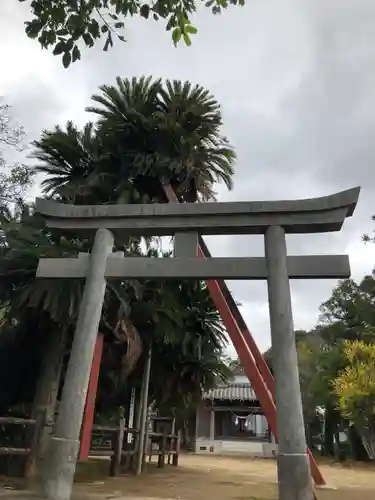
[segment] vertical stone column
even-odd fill
[[[265,236],[265,251],[268,273],[268,291],[270,314],[273,360],[273,365],[275,376],[275,384],[278,439],[278,462],[279,500],[313,500],[314,496],[309,461],[307,453],[299,378],[298,363],[293,322],[290,290],[287,266],[287,256],[285,232],[283,228],[278,226],[272,226],[267,229]]]
[[[136,391],[137,390],[133,387],[131,391],[131,395],[130,399],[129,408],[128,427],[131,429],[135,428],[134,427],[135,405]],[[134,436],[132,433],[128,433],[127,439],[127,443],[132,443]]]
[[[196,454],[198,451],[198,440],[200,436],[200,416],[202,409],[202,401],[200,401],[199,404],[196,409],[195,422],[195,435],[194,450]]]
[[[210,442],[210,446],[214,446],[213,445],[215,438],[215,412],[214,408],[211,408],[210,411],[210,423],[209,430]]]
[[[48,500],[70,500],[79,447],[79,441],[82,422],[93,357],[106,287],[105,273],[107,258],[112,251],[114,238],[112,233],[106,229],[100,228],[96,233],[88,267],[86,280],[65,380],[54,434],[50,442],[45,458],[43,478],[43,486]]]

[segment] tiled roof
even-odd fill
[[[254,391],[249,383],[243,383],[241,384],[230,384],[218,386],[217,388],[209,390],[208,392],[203,393],[203,400],[213,400],[252,401],[256,401],[257,399]]]

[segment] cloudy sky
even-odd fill
[[[361,244],[361,233],[372,230],[371,216],[375,211],[374,195],[375,191],[375,4],[374,0],[248,0],[246,7],[231,9],[222,16],[212,16],[208,10],[200,9],[193,22],[199,29],[191,47],[174,48],[162,25],[149,21],[130,21],[126,30],[127,44],[120,43],[106,54],[99,47],[84,51],[82,60],[65,71],[59,59],[40,49],[37,43],[25,38],[23,23],[29,16],[26,4],[11,0],[0,0],[0,93],[13,108],[13,115],[26,129],[28,140],[36,139],[42,130],[71,119],[80,124],[91,118],[83,111],[100,84],[112,84],[116,76],[129,77],[147,74],[168,78],[187,79],[208,87],[222,104],[225,127],[224,132],[235,146],[238,156],[234,190],[229,192],[219,188],[219,201],[302,198],[324,195],[358,185],[362,186],[360,202],[353,218],[348,220],[340,234],[288,237],[288,249],[291,254],[328,253],[349,253],[354,278],[359,279],[374,266],[374,248]],[[266,283],[230,282],[235,299],[241,303],[244,316],[262,350],[270,345]],[[329,297],[335,281],[299,281],[292,283],[295,328],[310,328],[317,322],[319,304]],[[210,238],[209,245],[214,256],[258,256],[263,254],[262,238],[237,236],[229,238]]]

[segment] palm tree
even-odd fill
[[[161,182],[170,183],[177,193],[181,201],[215,200],[214,187],[215,182],[223,182],[230,190],[234,169],[235,153],[226,139],[219,134],[222,123],[220,106],[208,90],[189,82],[167,81],[163,87],[161,80],[152,81],[151,77],[130,80],[117,78],[117,86],[101,86],[102,94],[91,97],[97,106],[86,109],[100,116],[96,128],[89,122],[81,132],[69,121],[64,130],[57,126],[53,131],[44,131],[40,140],[34,142],[35,149],[32,156],[38,160],[35,170],[48,176],[42,183],[44,193],[73,203],[129,203],[151,201],[166,201]]]
[[[58,125],[51,131],[43,131],[40,139],[33,143],[35,147],[32,156],[40,162],[36,170],[46,176],[41,184],[44,194],[58,194],[61,200],[79,204],[82,199],[86,201],[90,194],[89,187],[91,183],[91,177],[95,171],[100,155],[99,145],[96,136],[96,131],[92,123],[87,123],[81,132],[71,121],[68,121],[64,130]]]
[[[195,202],[198,198],[204,201],[216,199],[213,189],[214,182],[223,182],[230,190],[234,171],[235,153],[226,139],[220,135],[222,120],[220,106],[209,91],[198,85],[193,85],[189,82],[173,81],[166,81],[164,85],[160,79],[153,82],[151,77],[124,79],[117,77],[115,86],[105,85],[101,87],[102,94],[92,96],[95,106],[89,106],[86,110],[99,115],[99,132],[111,141],[111,151],[116,151],[118,161],[112,174],[116,180],[120,178],[132,178],[139,192],[159,201],[165,201],[160,186],[161,180],[170,183],[180,197],[180,201]]]

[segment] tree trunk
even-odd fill
[[[48,336],[47,343],[44,353],[41,367],[36,389],[32,412],[34,417],[39,410],[45,410],[46,414],[46,421],[49,425],[43,433],[40,445],[40,452],[44,452],[46,444],[52,431],[52,426],[54,419],[62,372],[66,333],[59,331],[55,331]]]
[[[334,415],[333,411],[327,407],[325,415],[324,438],[324,456],[334,456],[334,430],[335,426],[334,419]]]
[[[368,453],[365,448],[363,444],[362,438],[356,427],[352,424],[349,428],[349,439],[352,453],[354,460],[359,461],[369,461]]]
[[[183,448],[189,450],[191,447],[191,442],[189,430],[189,422],[186,418],[185,420],[184,418],[183,423],[182,441],[181,445],[182,443]]]
[[[369,426],[371,427],[366,427],[362,429],[361,429],[360,433],[363,445],[367,452],[370,459],[371,460],[375,460],[375,426]]]
[[[334,441],[335,441],[334,445],[335,453],[335,457],[337,461],[342,461],[341,449],[340,442],[340,434],[338,429],[336,427],[336,429],[334,433]]]
[[[311,424],[310,422],[306,420],[305,427],[306,442],[307,446],[311,449],[313,448],[312,437],[312,433]]]

